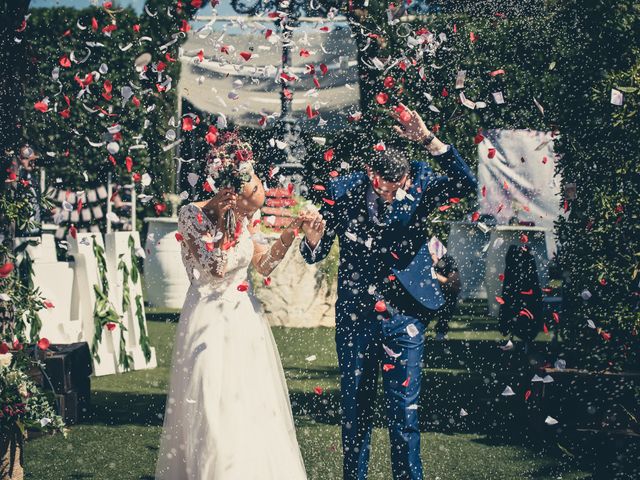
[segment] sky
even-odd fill
[[[79,9],[100,5],[104,2],[95,0],[31,0],[30,4],[31,8],[58,7],[73,7]],[[145,0],[116,0],[114,4],[125,7],[132,6],[136,12],[141,13],[144,6]],[[235,14],[231,6],[230,0],[221,0],[218,10],[218,15],[231,15]],[[199,14],[204,15],[209,15],[212,9],[209,3],[200,10]]]

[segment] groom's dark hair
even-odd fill
[[[391,182],[397,182],[410,172],[410,163],[406,155],[399,149],[393,147],[389,147],[384,150],[373,154],[368,163],[373,172],[379,175],[383,180]]]

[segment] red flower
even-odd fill
[[[166,205],[163,203],[158,203],[154,205],[154,209],[157,216],[161,215],[166,209]]]
[[[0,278],[5,278],[11,274],[11,273],[14,269],[14,264],[10,262],[7,262],[0,266]]]
[[[189,31],[190,31],[191,27],[187,21],[183,19],[181,25],[179,29],[180,31],[186,33]]]
[[[34,109],[35,109],[43,113],[47,112],[48,110],[48,104],[42,101],[38,102],[37,101],[34,105]]]
[[[240,162],[242,162],[250,160],[252,156],[251,152],[246,150],[237,150],[235,153],[236,160]]]
[[[106,328],[110,331],[116,330],[115,329],[117,325],[116,324],[116,323],[111,322],[107,322],[109,323],[106,323]]]
[[[384,79],[383,84],[385,88],[392,88],[395,84],[393,77],[389,76],[388,76]]]
[[[192,118],[187,116],[183,118],[182,123],[182,130],[185,131],[192,131],[193,129],[193,120]]]
[[[387,309],[386,304],[384,301],[380,300],[381,301],[377,301],[374,307],[375,311],[379,313],[385,312]]]
[[[42,337],[37,343],[38,348],[42,350],[46,350],[48,349],[50,345],[50,341],[46,338]]]
[[[4,354],[8,353],[9,349],[9,345],[6,342],[2,341],[4,342],[0,343],[0,354]]]
[[[218,131],[216,127],[212,125],[210,126],[209,126],[207,134],[205,135],[205,139],[207,143],[211,144],[215,144],[217,142],[218,136]]]
[[[375,98],[377,103],[381,105],[383,105],[387,103],[389,98],[387,94],[383,92],[379,93],[378,93]]]

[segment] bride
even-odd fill
[[[177,239],[181,242],[182,259],[191,283],[181,312],[173,355],[171,376],[156,474],[158,480],[292,480],[307,479],[297,440],[285,379],[277,348],[268,324],[260,314],[257,303],[248,293],[248,268],[250,264],[265,277],[279,264],[295,238],[295,232],[304,222],[317,223],[322,220],[311,212],[300,215],[269,249],[259,231],[259,208],[264,204],[265,194],[261,182],[253,171],[250,145],[241,142],[235,134],[228,134],[224,144],[212,150],[208,157],[207,172],[221,189],[209,200],[192,203],[180,208]]]

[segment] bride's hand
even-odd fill
[[[226,212],[236,207],[237,199],[237,193],[231,188],[226,188],[221,190],[207,203],[206,208],[215,214],[218,225],[222,225],[224,222],[224,216]]]
[[[289,225],[288,228],[294,230],[300,230],[306,222],[313,220],[313,215],[308,212],[304,211],[299,213],[297,217],[295,217]]]

